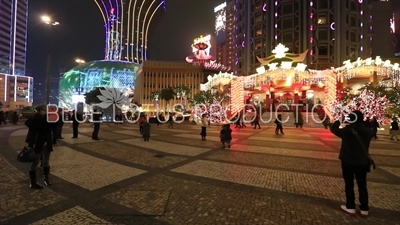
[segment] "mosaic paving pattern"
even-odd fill
[[[315,197],[330,199],[338,201],[343,200],[343,194],[344,190],[343,183],[343,179],[323,176],[288,172],[245,166],[223,163],[212,162],[200,160],[173,170],[171,171],[199,176],[236,183],[265,188]],[[398,198],[398,193],[400,193],[400,186],[396,185],[388,185],[369,182],[370,204],[375,207],[393,210],[400,211],[400,202],[389,204],[390,199]],[[387,190],[384,192],[375,190]],[[246,173],[240,172],[245,171]]]
[[[340,140],[325,129],[307,128],[300,129],[284,128],[285,135],[275,135],[273,127],[233,129],[232,149],[222,149],[219,138],[220,126],[207,127],[207,141],[200,140],[200,127],[192,124],[175,124],[174,129],[153,125],[150,142],[144,142],[139,133],[137,125],[125,123],[118,125],[102,123],[99,136],[103,141],[91,141],[92,124],[81,124],[79,139],[70,139],[72,129],[70,123],[64,126],[64,139],[58,141],[51,158],[51,177],[54,184],[41,190],[29,190],[27,173],[29,164],[16,163],[16,152],[23,147],[27,129],[23,126],[0,126],[0,142],[5,144],[0,150],[0,224],[115,224],[152,224],[183,224],[249,224],[324,224],[361,224],[366,225],[387,224],[400,225],[400,142],[390,142],[386,135],[372,141],[370,151],[379,168],[368,176],[371,211],[369,219],[350,217],[337,210],[344,200],[344,186],[338,157]],[[41,170],[39,169],[37,182],[41,183]]]
[[[89,190],[94,190],[137,175],[144,173],[145,171],[121,165],[84,154],[66,147],[56,147],[51,157],[52,174],[53,174],[70,182]],[[68,161],[68,163],[64,162]]]
[[[143,139],[131,139],[127,140],[121,140],[120,142],[126,143],[132,145],[150,149],[158,151],[167,153],[180,155],[195,156],[208,151],[211,149],[202,148],[192,147],[181,145],[173,144],[162,142],[150,140],[149,142],[144,142]]]
[[[101,224],[109,224],[109,222],[100,218],[97,217],[91,213],[82,208],[78,206],[59,213],[45,219],[33,223],[30,225],[55,225],[76,224],[88,225]]]

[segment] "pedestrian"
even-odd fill
[[[173,128],[174,119],[173,118],[172,114],[169,115],[169,120],[168,121],[169,123],[168,128]]]
[[[274,122],[276,125],[275,134],[279,134],[279,132],[282,134],[284,134],[283,131],[282,119],[282,115],[280,114],[279,113],[275,121]]]
[[[227,144],[229,149],[231,147],[232,133],[232,129],[230,128],[230,124],[224,124],[220,132],[220,137],[223,148],[225,148],[225,144]]]
[[[37,183],[36,171],[39,165],[40,159],[42,155],[43,171],[43,181],[46,186],[50,186],[51,184],[49,179],[50,167],[49,161],[50,159],[50,154],[53,150],[52,139],[52,129],[58,125],[55,121],[54,123],[48,121],[46,116],[47,110],[47,105],[41,105],[36,107],[36,111],[37,111],[31,119],[27,120],[25,124],[29,127],[27,139],[28,147],[33,148],[35,153],[35,160],[31,165],[29,173],[30,179],[30,189],[42,189],[43,187]]]
[[[380,128],[379,124],[376,118],[377,117],[373,117],[372,121],[371,122],[371,129],[372,129],[374,134],[374,138],[376,139],[378,138],[377,135],[378,128]]]
[[[143,129],[142,136],[144,140],[145,141],[149,141],[150,135],[150,130],[151,126],[149,122],[147,121],[145,121],[143,125]]]
[[[100,128],[100,123],[102,122],[101,120],[102,114],[100,111],[99,113],[97,109],[94,109],[92,115],[93,129],[92,136],[92,140],[100,140],[98,136]]]
[[[0,125],[4,124],[5,126],[6,124],[6,116],[4,112],[5,111],[0,111]]]
[[[143,126],[146,121],[147,120],[145,115],[144,114],[140,114],[139,121],[138,120],[139,126],[139,130],[141,135],[143,135]]]
[[[72,122],[73,134],[72,138],[78,138],[78,133],[79,129],[78,131],[79,125],[80,123],[83,119],[80,113],[77,113],[76,110],[73,110],[72,115]]]
[[[13,112],[11,120],[13,125],[16,125],[18,123],[19,119],[18,113],[17,112]]]
[[[261,129],[260,125],[259,121],[260,123],[260,117],[259,113],[256,112],[255,118],[253,122],[252,123],[254,124],[254,128],[255,130],[258,125],[258,129]]]
[[[393,118],[393,121],[391,123],[391,127],[390,134],[391,132],[390,140],[394,140],[395,137],[397,141],[400,141],[397,135],[398,135],[399,131],[399,125],[396,118]]]
[[[359,194],[360,207],[359,207],[361,216],[367,217],[369,212],[367,182],[367,173],[370,169],[369,160],[369,148],[371,140],[374,136],[374,132],[369,128],[365,126],[365,122],[363,120],[363,114],[359,111],[353,111],[350,115],[350,122],[345,128],[340,128],[340,121],[335,121],[331,128],[331,132],[343,140],[342,141],[339,157],[341,161],[342,173],[344,179],[345,185],[346,204],[339,206],[341,210],[350,215],[355,216],[356,214],[354,187],[354,177],[357,183]]]
[[[206,131],[208,123],[207,120],[207,115],[205,114],[202,115],[201,124],[201,133],[200,133],[202,140],[206,140],[206,135],[207,137]]]

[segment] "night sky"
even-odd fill
[[[52,64],[52,76],[55,76],[61,68],[69,69],[75,66],[75,58],[81,58],[86,61],[98,60],[104,58],[104,25],[100,12],[93,0],[34,0],[29,2],[28,33],[27,62],[27,75],[33,76],[38,81],[44,81],[46,68],[46,63],[48,40],[48,30],[41,20],[43,14],[49,15],[54,21],[58,21],[61,24],[52,28],[51,35],[53,45]],[[167,10],[162,18],[158,23],[149,40],[149,45],[148,60],[159,60],[182,61],[191,53],[191,45],[194,39],[200,35],[213,34],[214,30],[214,15],[213,11],[214,7],[225,1],[223,0],[166,0],[167,4]]]

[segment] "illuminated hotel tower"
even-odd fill
[[[102,14],[105,25],[105,60],[114,60],[129,61],[137,63],[140,63],[147,59],[148,39],[152,26],[156,20],[158,20],[161,14],[159,11],[166,11],[166,5],[165,0],[94,0]]]
[[[309,50],[306,60],[309,69],[324,69],[341,66],[345,60],[355,60],[359,57],[364,58],[379,55],[385,58],[395,55],[390,28],[390,20],[393,16],[393,12],[390,12],[390,1],[368,0],[229,0],[227,5],[233,4],[234,11],[233,32],[232,36],[233,40],[232,48],[233,52],[235,73],[245,75],[255,73],[259,65],[257,57],[264,58],[273,54],[271,52],[279,42],[288,47],[290,53],[299,53]],[[381,52],[389,52],[389,46],[394,51],[386,56]],[[384,48],[378,47],[385,43]]]
[[[0,0],[0,73],[15,75],[25,75],[26,53],[27,22],[28,4],[28,0]]]

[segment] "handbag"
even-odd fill
[[[353,133],[356,137],[356,138],[360,145],[363,149],[367,157],[368,163],[368,168],[367,172],[371,172],[376,169],[376,165],[374,161],[370,156],[368,152],[368,150],[365,146],[357,132],[358,131],[356,131],[352,128],[351,128]]]
[[[17,161],[23,163],[35,162],[34,161],[36,156],[33,148],[31,148],[24,146],[24,148],[18,153],[17,157]]]

